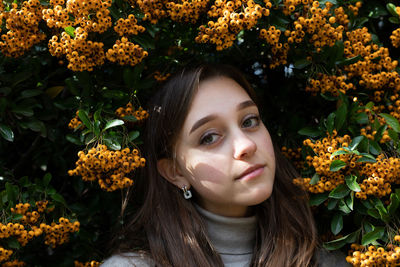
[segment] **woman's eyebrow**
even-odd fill
[[[189,133],[190,134],[197,129],[206,123],[212,120],[216,119],[217,116],[215,115],[209,115],[205,117],[198,120],[192,127]],[[256,106],[256,104],[251,100],[247,100],[243,102],[239,104],[238,103],[237,110],[241,110],[251,106]]]
[[[248,100],[243,102],[239,104],[238,103],[237,110],[241,110],[251,106],[256,106],[256,105],[252,100]]]
[[[198,128],[204,124],[212,120],[216,119],[217,116],[215,115],[209,115],[203,118],[198,120],[192,127],[189,134],[190,134]]]

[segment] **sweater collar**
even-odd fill
[[[196,208],[205,222],[210,240],[213,245],[220,254],[247,254],[253,252],[257,225],[256,216],[246,217],[227,217],[218,215],[210,212],[202,208],[195,204]]]

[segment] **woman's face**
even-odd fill
[[[275,157],[270,136],[265,126],[260,119],[257,107],[243,88],[232,79],[225,77],[217,77],[202,81],[192,103],[176,145],[177,167],[182,176],[186,179],[188,185],[196,190],[199,200],[199,205],[208,210],[219,215],[236,217],[245,216],[249,213],[249,206],[258,204],[270,197],[273,187],[275,172]]]

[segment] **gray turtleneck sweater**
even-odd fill
[[[226,267],[244,267],[249,266],[252,257],[254,246],[257,222],[255,216],[237,218],[220,216],[207,211],[195,205],[200,214],[205,220],[209,238],[214,247],[220,255],[223,262]],[[112,256],[103,263],[100,267],[110,267],[114,266],[121,267],[129,267],[133,266],[142,267],[147,267],[154,266],[150,258],[132,252]],[[345,260],[345,256],[339,252],[332,253],[322,250],[318,254],[320,267],[339,267],[350,266]]]

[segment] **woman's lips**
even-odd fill
[[[265,165],[256,165],[258,166],[251,167],[244,172],[241,176],[237,178],[237,180],[241,180],[246,181],[256,177],[262,174],[264,170]]]

